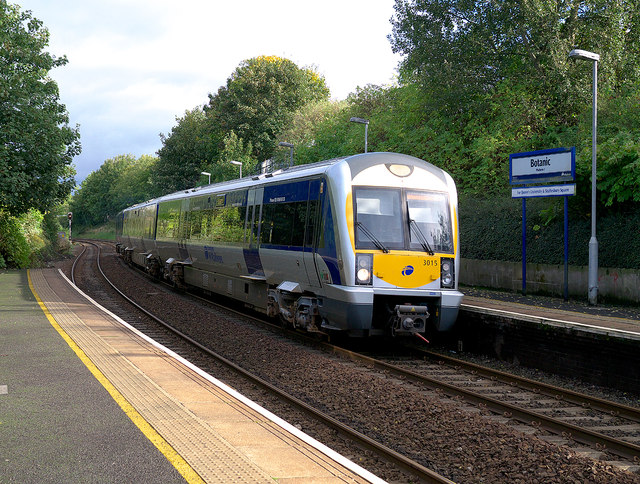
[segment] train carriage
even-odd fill
[[[191,286],[237,299],[258,310],[280,318],[293,326],[312,331],[338,331],[354,336],[422,334],[430,327],[440,331],[450,329],[456,319],[462,295],[458,290],[459,259],[456,187],[447,172],[414,157],[393,153],[369,153],[341,158],[179,192],[128,208],[119,215],[117,229],[117,247],[127,260],[182,287]]]

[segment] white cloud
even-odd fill
[[[324,76],[334,98],[343,99],[358,86],[390,83],[400,58],[393,54],[387,37],[391,30],[389,20],[393,13],[393,0],[326,0],[320,3],[301,0],[244,0],[240,1],[172,0],[17,0],[24,10],[32,10],[33,16],[42,20],[51,33],[50,53],[68,56],[69,64],[52,72],[60,87],[62,102],[66,104],[72,124],[79,123],[84,153],[75,160],[79,180],[98,168],[104,160],[119,154],[153,154],[161,146],[158,133],[168,133],[185,111],[206,103],[208,93],[215,93],[241,61],[260,55],[275,55],[288,58],[301,66],[314,67]]]

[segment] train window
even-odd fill
[[[355,187],[356,233],[356,249],[377,248],[384,247],[388,249],[394,248],[399,249],[404,248],[404,230],[402,214],[401,189],[394,189],[367,187]]]
[[[246,208],[241,206],[235,207],[228,206],[204,211],[203,219],[201,223],[202,229],[202,238],[212,242],[238,243],[243,241],[244,224]]]
[[[158,216],[157,239],[169,239],[178,238],[179,231],[178,233],[180,214],[180,201],[171,201],[159,204]]]
[[[262,226],[260,240],[261,244],[268,245],[289,246],[302,247],[304,243],[305,225],[307,213],[307,202],[299,202],[266,204],[263,206],[262,219]]]
[[[434,251],[442,252],[453,253],[453,244],[452,227],[449,212],[449,200],[447,194],[440,192],[418,191],[407,191],[406,195],[409,214],[409,218],[415,221],[417,228],[420,233],[416,233],[414,230],[410,231],[410,241],[412,249],[419,249],[421,245],[420,237],[423,236]]]

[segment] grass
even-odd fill
[[[72,231],[72,239],[87,239],[108,240],[115,241],[115,220],[102,225],[93,227],[81,227],[76,231]]]

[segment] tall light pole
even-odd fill
[[[290,160],[289,165],[290,167],[293,166],[293,155],[294,145],[290,143],[284,142],[279,142],[279,146],[286,147],[290,149]]]
[[[234,165],[236,165],[240,167],[239,176],[239,178],[242,178],[242,162],[233,160],[230,160],[229,162]]]
[[[585,60],[593,62],[593,103],[592,126],[592,178],[591,237],[589,243],[588,289],[588,294],[589,304],[596,305],[598,296],[598,244],[596,236],[596,160],[597,138],[597,71],[600,55],[595,53],[578,49],[574,49],[569,54],[570,58]]]
[[[210,180],[211,178],[211,173],[207,172],[201,172],[201,175],[208,176],[208,184],[211,184]]]
[[[360,124],[364,124],[365,126],[365,147],[364,152],[367,153],[368,146],[368,130],[369,120],[357,117],[350,117],[350,122],[358,123]]]

